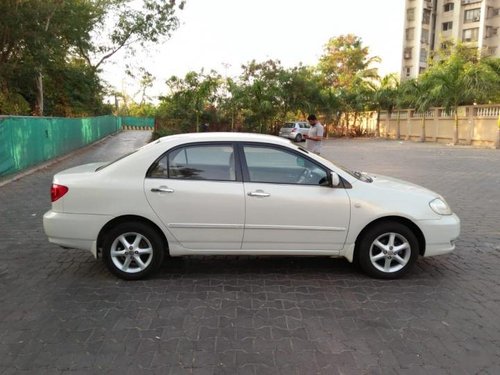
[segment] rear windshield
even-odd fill
[[[283,127],[284,128],[293,128],[295,127],[295,123],[285,123]]]
[[[114,160],[103,165],[99,167],[95,170],[96,172],[105,168],[117,162],[118,161],[123,159],[138,151],[139,150],[134,150],[134,151],[127,153]]]

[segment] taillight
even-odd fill
[[[297,130],[298,129],[294,128],[290,131],[292,132],[296,132]]]
[[[68,191],[69,190],[68,187],[62,185],[52,184],[51,191],[51,202],[55,202],[56,201],[65,195]]]

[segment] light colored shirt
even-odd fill
[[[306,141],[306,149],[317,154],[320,154],[322,141],[318,139],[318,141],[307,138]],[[322,125],[318,122],[316,124],[311,126],[308,132],[308,137],[320,137],[322,138],[324,133],[324,129]]]

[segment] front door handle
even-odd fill
[[[162,186],[158,188],[153,188],[152,187],[151,192],[168,193],[173,193],[174,191],[174,189],[169,188],[165,186]]]
[[[268,193],[267,193],[262,190],[255,190],[257,191],[250,192],[249,191],[248,196],[259,197],[268,197],[272,194]]]

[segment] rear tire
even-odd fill
[[[397,222],[386,222],[375,226],[367,231],[360,240],[358,251],[358,258],[361,269],[370,276],[383,279],[395,279],[401,277],[409,271],[417,260],[419,252],[419,246],[418,241],[414,233],[406,226]]]
[[[302,142],[303,138],[301,134],[298,134],[295,138],[295,142],[300,143],[298,142]]]
[[[145,223],[138,221],[132,221],[119,224],[109,230],[105,235],[102,254],[104,263],[111,273],[125,280],[138,280],[149,276],[159,269],[162,263],[165,251],[164,246],[164,242],[158,232]]]

